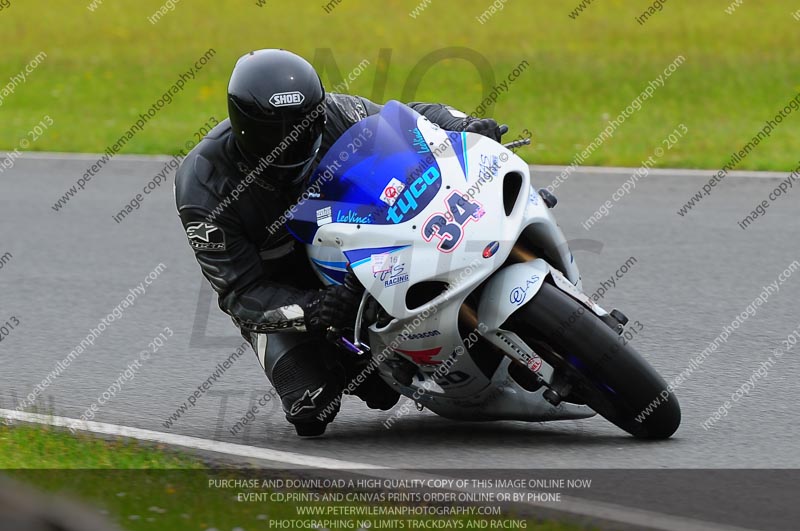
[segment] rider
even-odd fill
[[[343,284],[321,287],[309,264],[303,245],[296,242],[283,225],[275,231],[275,222],[298,200],[318,162],[334,142],[353,124],[380,111],[381,106],[361,97],[326,92],[316,71],[306,60],[286,50],[266,49],[247,53],[236,62],[228,86],[228,118],[216,126],[187,156],[176,173],[175,192],[179,216],[203,273],[219,296],[219,308],[229,314],[253,348],[267,376],[281,398],[286,417],[300,435],[321,435],[339,410],[339,399],[349,380],[355,377],[360,366],[325,340],[328,330],[351,328],[364,290],[351,273]],[[446,105],[410,102],[409,106],[446,130],[467,130],[498,140],[506,130],[491,119],[474,119]],[[374,409],[390,409],[400,397],[373,371],[353,392]]]

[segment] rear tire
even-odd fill
[[[635,437],[647,439],[665,439],[671,436],[680,425],[681,413],[677,398],[668,389],[665,381],[635,349],[590,310],[551,284],[545,282],[536,295],[508,319],[503,328],[514,332],[560,373],[567,376],[573,387],[564,400],[569,402],[584,403],[608,420]]]

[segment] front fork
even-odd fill
[[[591,311],[619,334],[627,320],[619,311],[607,312],[568,280],[562,273],[542,259],[533,257],[530,261],[510,265],[497,272],[489,281],[483,289],[477,312],[464,306],[460,315],[466,322],[467,326],[476,326],[481,322],[488,329],[483,335],[487,341],[514,361],[526,367],[534,374],[538,384],[548,387],[543,396],[553,405],[558,405],[569,393],[571,389],[569,381],[554,373],[553,368],[546,364],[531,347],[516,334],[501,328],[508,318],[522,306],[532,300],[548,277],[556,287]]]

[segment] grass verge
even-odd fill
[[[484,521],[484,517],[401,517],[307,516],[298,514],[298,507],[357,507],[365,504],[341,502],[305,502],[300,499],[279,501],[268,500],[275,490],[249,489],[255,495],[245,502],[239,495],[244,489],[218,488],[209,479],[257,478],[261,475],[286,478],[289,474],[279,471],[209,470],[206,463],[197,458],[162,447],[142,445],[134,441],[114,441],[83,435],[73,436],[61,430],[25,425],[4,426],[0,423],[0,467],[6,475],[45,491],[87,502],[125,529],[132,531],[168,530],[172,531],[273,529],[282,521],[285,529],[302,529],[359,530],[365,519],[373,529],[381,519],[385,529],[444,528],[424,522],[445,521],[451,522],[445,529],[468,529],[470,522]],[[538,522],[504,515],[485,518],[489,524],[482,529],[525,529],[533,531],[576,531],[583,528],[557,522]],[[293,491],[299,495],[308,495],[308,491]],[[505,526],[509,522],[515,522],[514,526]]]
[[[136,3],[91,1],[51,0],[46,7],[16,1],[2,12],[0,88],[41,51],[47,58],[10,94],[6,94],[0,107],[0,148],[13,149],[48,114],[54,123],[29,144],[31,150],[104,152],[204,53],[213,48],[217,55],[122,149],[123,153],[179,153],[209,117],[226,117],[225,89],[235,58],[250,49],[280,46],[298,52],[317,65],[328,88],[347,80],[345,91],[384,101],[388,99],[442,101],[470,112],[478,108],[487,89],[481,79],[498,84],[523,61],[529,65],[484,112],[511,125],[511,140],[528,128],[535,144],[520,153],[532,163],[569,163],[679,54],[687,61],[608,139],[582,164],[638,166],[659,147],[666,148],[656,166],[719,168],[800,91],[800,47],[795,46],[800,23],[792,14],[797,8],[793,0],[746,3],[729,15],[718,1],[669,2],[642,23],[637,22],[646,6],[634,2],[602,1],[576,15],[571,3],[468,0],[459,3],[439,2],[409,3],[354,0],[326,3],[291,2],[287,0],[251,1],[234,8],[222,8],[212,0],[173,3],[153,24],[153,14],[166,5],[162,0],[142,0]],[[739,169],[788,170],[797,166],[795,147],[800,139],[800,117],[791,115],[739,165]],[[690,133],[668,149],[661,142],[682,123]]]

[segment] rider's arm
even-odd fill
[[[320,153],[324,154],[334,141],[352,125],[367,116],[378,114],[384,107],[363,97],[334,93],[328,93],[326,97],[328,120],[326,124],[326,136],[323,140],[323,148]],[[452,107],[443,104],[416,102],[412,102],[407,105],[444,129],[451,131],[465,131],[472,123],[489,121],[496,127],[496,121],[472,117]]]
[[[408,106],[427,118],[432,122],[449,131],[462,131],[466,129],[470,123],[479,119],[470,116],[450,106],[444,104],[419,102],[412,102],[407,104]],[[377,104],[365,98],[359,97],[363,104],[368,115],[378,114],[382,108],[382,105]]]
[[[266,333],[280,331],[306,331],[303,307],[310,293],[269,280],[268,262],[260,260],[257,247],[242,234],[235,223],[231,223],[222,215],[208,223],[209,210],[193,207],[184,207],[179,210],[184,229],[203,273],[219,296],[219,306],[244,330]],[[212,244],[213,249],[201,249]]]
[[[421,102],[413,102],[406,104],[410,107],[444,129],[450,131],[464,131],[469,125],[469,124],[477,119],[466,114],[459,110],[447,105]]]
[[[312,294],[269,280],[274,273],[270,268],[269,261],[262,261],[256,244],[247,237],[236,209],[236,203],[230,203],[230,191],[220,186],[223,181],[214,166],[203,155],[191,153],[183,162],[176,174],[175,187],[176,206],[187,238],[204,275],[218,294],[220,308],[231,316],[242,329],[254,331],[305,330],[303,304]]]

